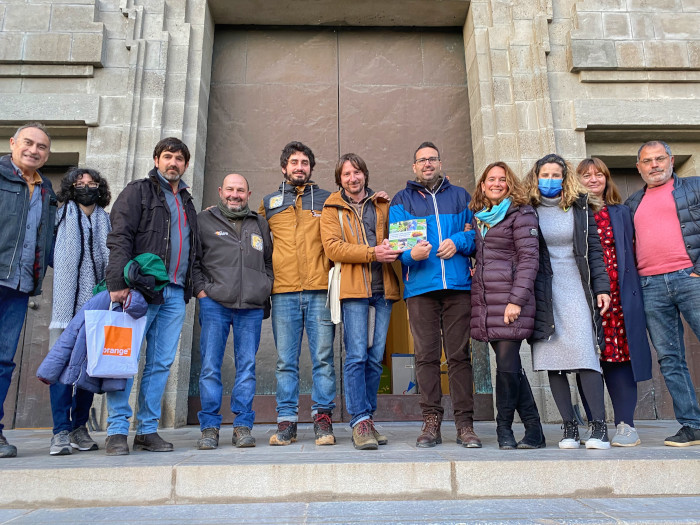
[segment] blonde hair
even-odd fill
[[[559,165],[562,169],[562,173],[563,177],[561,199],[559,206],[562,209],[567,209],[576,201],[580,194],[585,194],[587,193],[577,176],[569,176],[573,170],[572,166],[560,156],[555,154],[549,154],[535,162],[535,163],[525,177],[525,188],[531,205],[535,207],[541,203],[541,195],[538,185],[539,173],[543,165],[551,163]],[[599,207],[603,204],[599,199],[594,196],[590,195],[588,200],[592,207]]]
[[[505,171],[507,188],[507,192],[503,198],[510,198],[513,205],[522,205],[528,203],[528,197],[521,182],[509,166],[504,161],[497,161],[490,164],[485,168],[476,184],[472,199],[469,206],[471,210],[477,212],[485,208],[490,209],[493,205],[486,196],[481,188],[482,183],[485,181],[488,174],[494,167],[500,167]]]
[[[612,179],[609,170],[603,161],[595,157],[583,159],[576,168],[577,175],[582,178],[584,174],[588,172],[591,166],[604,175],[606,183],[603,195],[604,204],[616,205],[622,203],[622,198],[618,188]]]

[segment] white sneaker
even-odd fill
[[[608,437],[607,424],[603,421],[592,421],[592,431],[591,436],[586,443],[586,449],[599,449],[603,450],[610,449],[610,442]]]
[[[72,452],[71,442],[70,438],[69,431],[65,430],[54,435],[51,440],[50,455],[70,455]]]
[[[564,431],[563,437],[559,443],[559,449],[579,449],[580,441],[578,431],[578,424],[574,421],[565,421],[562,427]]]
[[[616,432],[611,441],[612,446],[625,447],[632,447],[640,444],[641,441],[635,428],[623,422],[622,422],[616,426]]]

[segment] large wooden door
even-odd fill
[[[412,176],[413,152],[422,141],[433,141],[440,149],[444,169],[453,183],[471,189],[474,184],[466,67],[462,31],[429,31],[341,28],[255,29],[217,26],[213,54],[203,206],[216,204],[218,186],[225,175],[234,171],[248,177],[252,188],[251,206],[258,206],[263,195],[276,190],[283,179],[278,160],[284,144],[296,139],[313,148],[317,163],[312,178],[324,189],[335,191],[333,168],[339,155],[353,151],[367,161],[371,189],[397,193]],[[274,420],[274,404],[276,355],[271,326],[265,321],[257,363],[257,421]],[[189,422],[196,422],[199,361],[199,326],[195,326],[190,384],[191,406]],[[230,396],[234,373],[231,337],[223,367],[224,393]],[[306,345],[301,355],[301,393],[311,392],[311,366]],[[392,337],[386,353],[406,353],[406,337]],[[340,330],[336,335],[336,373],[342,375]],[[307,399],[302,397],[300,417],[308,417]],[[392,417],[415,417],[401,410]],[[405,315],[405,308],[396,307],[394,315]],[[488,396],[486,416],[491,417],[491,402]],[[337,403],[342,408],[342,391],[339,387]]]

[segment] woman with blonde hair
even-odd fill
[[[532,336],[535,319],[534,283],[538,269],[538,221],[534,210],[528,203],[528,198],[516,176],[507,164],[499,161],[488,165],[477,182],[470,208],[476,213],[472,225],[475,231],[476,259],[471,295],[471,337],[477,340],[489,342],[494,350],[497,364],[496,378],[497,436],[500,449],[524,448],[528,449],[545,447],[545,440],[537,408],[527,377],[522,368],[519,352],[522,340]],[[517,410],[525,427],[525,437],[519,442],[515,441],[512,426],[515,410]]]
[[[600,358],[603,375],[613,405],[616,433],[611,440],[612,446],[635,446],[641,442],[634,426],[633,416],[637,401],[637,382],[651,379],[651,354],[646,333],[646,322],[639,275],[636,268],[633,243],[634,229],[630,211],[622,202],[619,190],[611,178],[609,170],[603,161],[595,157],[583,159],[575,171],[588,192],[602,201],[602,206],[594,215],[602,245],[604,260],[611,287],[611,305],[602,320],[605,342],[601,350]],[[585,396],[581,396],[591,427],[592,417]],[[586,440],[591,432],[584,434]]]
[[[550,154],[538,160],[527,175],[525,182],[530,201],[538,213],[540,230],[539,243],[540,250],[539,269],[535,283],[536,311],[534,332],[531,338],[534,370],[548,372],[551,391],[563,421],[564,435],[558,446],[564,449],[579,448],[580,441],[570,394],[567,373],[577,373],[591,409],[593,421],[591,438],[586,442],[586,448],[603,449],[610,448],[604,409],[604,390],[599,358],[600,350],[604,343],[601,317],[608,308],[610,301],[610,286],[603,259],[602,249],[591,205],[599,200],[586,194],[570,165],[560,155]]]

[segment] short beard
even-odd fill
[[[306,178],[303,180],[296,180],[286,175],[285,174],[285,179],[288,184],[296,187],[305,185],[310,179],[310,175]]]
[[[245,204],[240,204],[236,206],[232,206],[228,204],[229,203],[225,201],[224,204],[229,210],[234,212],[238,212],[242,211],[245,206]]]

